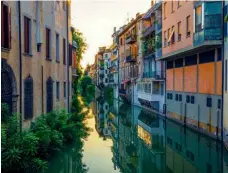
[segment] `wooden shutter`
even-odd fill
[[[24,81],[24,119],[28,119],[33,118],[33,78],[32,80],[31,76],[28,76]]]
[[[27,49],[28,45],[27,40],[27,35],[28,29],[27,31],[28,26],[27,28],[28,22],[27,24],[27,19],[28,18],[24,17],[24,52],[27,53]]]
[[[66,52],[65,48],[66,50],[65,39],[63,39],[63,64],[66,64],[66,58],[65,60]]]
[[[12,8],[8,7],[8,48],[11,49],[11,9]]]
[[[47,113],[52,111],[53,109],[53,81],[51,77],[49,77],[46,82],[46,111]]]
[[[46,28],[46,58],[48,58],[49,60],[50,56],[50,51],[49,53],[50,49],[49,50],[50,43],[50,39],[49,41],[50,37],[50,35],[49,37],[50,32],[48,28]]]

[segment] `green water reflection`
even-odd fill
[[[88,120],[88,126],[93,129],[88,138],[84,143],[76,143],[70,146],[63,152],[56,156],[51,162],[49,172],[52,173],[85,173],[83,172],[100,173],[120,172],[127,173],[185,173],[224,173],[228,172],[228,154],[225,150],[220,142],[184,127],[171,121],[160,118],[151,112],[135,106],[130,106],[121,102],[116,101],[108,102],[100,98],[90,104],[92,113],[94,117]]]

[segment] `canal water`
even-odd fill
[[[90,104],[90,117],[87,121],[87,126],[92,129],[88,138],[82,143],[76,143],[69,146],[64,151],[60,153],[51,161],[48,173],[116,173],[120,172],[125,173],[213,173],[228,173],[228,153],[220,142],[198,133],[169,120],[161,118],[149,111],[136,106],[131,106],[115,100],[109,101],[100,98]]]

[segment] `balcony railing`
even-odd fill
[[[77,72],[76,68],[72,68],[72,74],[73,76],[77,76]]]
[[[155,31],[155,25],[154,24],[150,26],[145,29],[143,36],[145,37],[149,35],[154,31]]]
[[[199,32],[194,33],[194,45],[199,45],[204,43],[204,41],[214,41],[223,39],[221,37],[222,32],[221,34],[222,31],[221,28],[215,28],[213,29],[206,29],[202,30]]]
[[[203,29],[201,24],[197,25],[196,26],[194,36],[194,45],[196,45],[203,44],[205,40],[206,41],[217,41],[222,39],[222,31],[221,27],[222,19],[221,14],[218,14],[214,15],[205,15],[205,20],[204,27]]]
[[[136,34],[132,34],[126,37],[126,44],[131,44],[137,41],[137,39]]]
[[[136,54],[131,54],[127,56],[126,57],[126,62],[135,62],[136,60],[136,56],[137,58]]]
[[[146,78],[153,78],[157,80],[161,80],[165,79],[165,71],[150,71],[148,72],[143,72],[143,77]]]
[[[156,49],[155,54],[155,58],[157,59],[161,57],[162,55],[162,48],[158,49]]]

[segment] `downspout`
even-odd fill
[[[67,110],[68,114],[70,112],[69,99],[69,34],[68,19],[68,2],[66,2],[66,10],[67,16],[66,14],[67,18],[67,58],[68,56],[66,64],[67,68]]]
[[[21,51],[22,53],[21,48],[22,43],[21,40],[21,5],[19,0],[18,3],[18,14],[19,12],[18,18],[19,22],[18,20],[19,24],[19,96],[20,94],[19,103],[19,120],[20,132],[22,132],[22,58]]]
[[[224,11],[225,3],[226,2],[222,1],[222,29],[221,27],[222,33],[222,48],[221,48],[222,50],[221,55],[222,53],[221,57],[222,55],[222,104],[221,109],[222,107],[221,112],[221,139],[223,142],[223,121],[224,117],[223,119],[224,111],[224,93],[225,89],[224,80],[224,67],[225,69],[224,64],[225,64],[224,61],[224,21],[225,23],[224,18],[224,14],[225,16]]]

